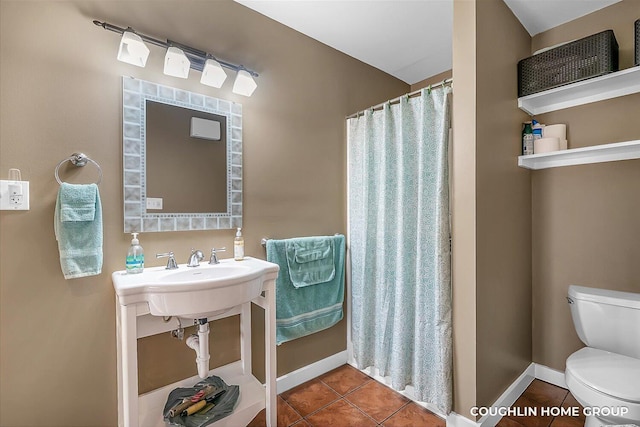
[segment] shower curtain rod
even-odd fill
[[[452,77],[448,79],[445,79],[441,82],[432,85],[428,85],[426,88],[422,88],[412,92],[402,95],[398,97],[385,102],[379,104],[356,113],[350,115],[345,118],[347,119],[356,118],[359,116],[364,114],[364,112],[369,110],[376,111],[382,110],[384,105],[388,103],[392,105],[400,103],[400,99],[406,96],[410,98],[413,97],[421,96],[422,90],[425,89],[430,90],[435,88],[442,87],[448,85],[452,86],[453,81]]]

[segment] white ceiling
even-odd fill
[[[409,84],[413,84],[444,71],[450,70],[452,66],[452,38],[453,0],[234,0],[291,28],[398,78]],[[530,34],[534,35],[612,4],[621,0],[503,0]]]

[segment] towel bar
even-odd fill
[[[96,184],[99,185],[102,179],[102,170],[99,164],[87,156],[83,153],[73,153],[71,156],[64,159],[58,163],[55,169],[55,177],[57,182],[62,186],[62,182],[59,176],[59,169],[62,164],[69,161],[74,165],[78,167],[84,167],[89,161],[97,167],[99,176]]]
[[[271,239],[267,237],[263,237],[260,242],[262,246],[262,247],[266,248],[266,244],[268,240],[270,240]],[[336,236],[340,235],[340,233],[335,233],[334,236]]]

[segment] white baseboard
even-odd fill
[[[480,424],[454,412],[451,412],[446,419],[446,427],[480,427]]]
[[[535,364],[531,363],[525,370],[507,389],[496,401],[492,406],[495,407],[511,407],[515,402],[531,383],[535,378]],[[502,417],[499,415],[485,415],[478,421],[479,425],[485,427],[494,426],[499,422]]]
[[[566,384],[564,376],[564,372],[553,369],[546,366],[534,363],[535,367],[535,378],[566,389],[568,388]]]
[[[513,405],[518,398],[535,378],[566,389],[566,385],[563,372],[536,363],[532,363],[527,368],[495,402],[491,407],[509,407]],[[493,416],[486,416],[475,422],[466,417],[452,411],[447,417],[447,427],[486,427],[495,426],[501,418],[499,415]]]
[[[507,389],[491,406],[495,408],[500,407],[511,407],[524,391],[531,383],[535,378],[535,364],[531,363],[525,370]],[[446,423],[446,427],[493,427],[503,418],[499,415],[485,415],[476,422],[462,415],[452,412],[447,416]]]
[[[277,394],[282,393],[334,369],[347,363],[347,350],[343,351],[311,364],[277,378]]]

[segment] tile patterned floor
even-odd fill
[[[446,427],[446,421],[349,365],[344,365],[298,386],[278,396],[277,419],[277,427],[424,427]],[[582,407],[567,390],[540,380],[534,380],[515,403],[513,407],[579,407],[582,414]],[[583,427],[585,420],[583,416],[578,418],[542,416],[538,410],[538,417],[522,417],[514,416],[502,418],[496,427]],[[247,427],[266,427],[265,412],[263,409]]]
[[[349,365],[344,365],[319,377],[298,386],[278,396],[277,421],[278,427],[377,427],[444,427],[446,421]],[[264,410],[253,419],[248,427],[266,427]]]

